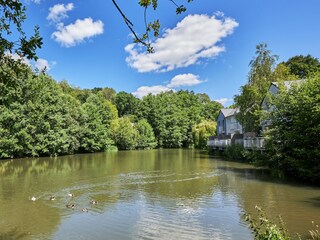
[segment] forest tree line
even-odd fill
[[[0,69],[0,158],[49,156],[88,152],[97,152],[117,148],[122,150],[137,149],[191,147],[204,148],[209,135],[215,135],[215,120],[222,105],[212,100],[205,94],[196,94],[191,91],[165,92],[155,96],[150,94],[140,99],[129,93],[123,92],[116,93],[112,88],[82,89],[70,86],[66,81],[58,82],[43,72],[37,73],[20,60],[13,60],[8,54]]]

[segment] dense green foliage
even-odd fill
[[[263,164],[271,168],[279,171],[285,174],[309,180],[320,183],[320,95],[320,76],[319,74],[314,77],[304,81],[300,84],[293,85],[289,90],[283,86],[278,93],[272,100],[272,104],[276,107],[268,116],[271,120],[270,130],[268,135],[269,141],[269,156]]]
[[[103,151],[109,147],[112,143],[109,137],[109,128],[112,120],[117,118],[117,111],[115,107],[107,100],[103,98],[102,94],[91,94],[86,101],[82,106],[83,113],[81,121],[81,143],[80,147],[82,151],[89,152]]]
[[[260,104],[267,91],[268,88],[273,79],[273,70],[274,70],[276,61],[278,57],[275,55],[271,55],[271,51],[267,49],[267,44],[259,44],[256,48],[256,55],[251,61],[249,65],[251,68],[248,77],[248,83],[241,87],[241,94],[234,97],[236,105],[241,109],[238,115],[237,113],[237,118],[244,128],[245,132],[258,132],[260,123],[259,114],[260,108]]]
[[[4,158],[9,157],[52,155],[72,153],[77,149],[79,145],[78,137],[79,132],[78,113],[76,109],[79,105],[71,96],[65,95],[55,82],[49,77],[43,74],[36,75],[26,66],[20,64],[18,73],[7,68],[0,69],[0,83],[1,87],[0,106],[0,157]],[[15,70],[19,67],[15,65]]]
[[[297,56],[295,56],[291,58],[287,61],[283,63],[284,65],[288,67],[291,73],[295,75],[300,79],[304,79],[313,74],[320,71],[320,63],[318,59],[313,57],[310,55],[305,56],[301,55]]]
[[[134,124],[130,121],[129,117],[125,117],[114,120],[111,125],[111,136],[115,143],[118,148],[122,150],[128,150],[135,149],[135,148],[137,144],[138,135],[138,131],[135,129]]]
[[[205,149],[207,146],[207,142],[210,136],[216,135],[216,122],[212,121],[205,120],[203,121],[202,121],[198,124],[194,125],[193,129],[192,127],[192,132],[194,144],[195,147],[201,149]]]
[[[202,121],[215,119],[222,105],[209,99],[206,94],[196,94],[187,91],[171,92],[163,93],[156,96],[148,95],[141,100],[128,93],[122,92],[117,94],[114,90],[109,88],[82,89],[72,87],[65,81],[58,83],[44,73],[37,74],[21,61],[15,61],[6,55],[7,61],[2,64],[0,70],[0,158],[5,158],[35,156],[49,156],[82,152],[91,152],[104,151],[115,146],[119,149],[147,149],[157,147],[166,147],[171,148],[193,146],[194,140],[191,129]],[[210,134],[206,131],[199,141],[199,135],[194,135],[197,141],[196,146],[203,147],[205,138]],[[211,128],[210,135],[215,132]]]
[[[118,92],[120,93],[117,93],[114,99],[114,102],[118,110],[119,117],[127,116],[128,115],[132,115],[141,116],[141,111],[140,113],[141,107],[141,100],[135,97],[130,93],[122,92]]]
[[[136,144],[136,147],[139,149],[150,149],[155,147],[156,145],[156,141],[155,139],[153,130],[150,124],[145,119],[141,119],[134,125],[138,132],[138,136]]]
[[[235,102],[236,106],[240,108],[240,112],[237,116],[238,121],[242,124],[245,132],[259,132],[260,129],[261,103],[266,94],[271,83],[277,81],[294,80],[298,78],[284,63],[276,65],[277,58],[279,57],[275,55],[271,55],[271,51],[267,49],[267,44],[259,44],[256,48],[256,56],[252,60],[249,65],[251,67],[248,76],[248,83],[240,88],[240,94],[235,96]]]
[[[302,179],[319,183],[320,179],[319,170],[320,172],[320,144],[319,140],[320,134],[320,64],[318,59],[309,55],[305,56],[300,55],[292,57],[287,61],[276,65],[277,56],[271,55],[266,44],[261,44],[257,46],[256,55],[250,63],[251,68],[248,77],[248,83],[241,87],[241,93],[235,97],[235,105],[240,108],[240,112],[237,117],[239,121],[244,127],[244,132],[253,132],[267,136],[267,150],[263,153],[254,151],[250,152],[246,151],[239,151],[248,162],[253,162],[259,166],[268,167],[276,174],[282,176],[291,176]],[[279,92],[274,96],[267,92],[271,82],[277,82],[277,86],[281,86]],[[283,84],[284,81],[308,78],[300,84],[294,84],[290,87],[289,83]],[[261,107],[262,100],[266,97],[269,107],[269,111],[264,111]],[[269,123],[268,131],[261,132],[261,123]]]
[[[149,122],[153,129],[157,142],[158,147],[172,148],[183,147],[187,147],[193,145],[192,129],[195,124],[207,119],[216,119],[218,112],[222,107],[222,105],[216,102],[209,100],[207,96],[204,99],[204,94],[194,94],[193,92],[183,91],[178,91],[177,93],[171,92],[166,92],[155,96],[150,94],[142,99],[142,109],[143,117]]]

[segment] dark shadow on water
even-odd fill
[[[303,201],[310,204],[312,205],[312,206],[320,208],[320,196],[318,197],[310,198],[309,200]]]
[[[276,184],[280,184],[293,186],[298,187],[310,187],[320,189],[319,185],[317,185],[311,182],[305,182],[302,180],[297,179],[292,177],[292,178],[288,177],[284,178],[274,175],[269,169],[265,168],[257,168],[252,164],[239,160],[234,160],[226,159],[221,156],[209,154],[204,150],[199,152],[199,153],[196,157],[201,159],[205,159],[227,163],[225,165],[239,164],[239,167],[225,166],[218,166],[217,169],[224,171],[230,171],[237,174],[238,176],[246,179],[272,183]],[[240,163],[246,165],[245,167],[241,167]]]
[[[238,176],[246,179],[272,183],[277,184],[287,185],[297,187],[306,188],[304,187],[309,187],[313,188],[320,189],[320,187],[317,185],[310,183],[306,182],[302,182],[302,180],[298,180],[293,178],[282,178],[272,175],[271,171],[267,169],[265,169],[255,168],[252,164],[252,168],[241,168],[237,167],[221,166],[217,167],[218,170],[226,171],[230,171],[236,173]],[[240,162],[236,162],[234,163],[238,163]]]

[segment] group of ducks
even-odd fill
[[[71,203],[70,204],[70,199],[68,203],[66,205],[67,208],[73,209],[75,208],[75,204]],[[95,205],[99,203],[95,200],[90,200],[89,203],[93,205]],[[50,196],[49,199],[50,201],[54,201],[55,200],[55,196]],[[73,198],[74,196],[74,194],[72,193],[68,193],[68,195],[70,198]],[[33,201],[33,202],[37,200],[37,199],[34,195],[32,198],[31,196],[31,201]],[[82,211],[84,212],[88,212],[88,209],[87,208],[83,208]]]

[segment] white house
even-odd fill
[[[236,114],[239,113],[239,109],[237,108],[233,109],[221,109],[218,115],[217,122],[217,134],[218,136],[238,134],[242,134],[243,132],[241,124],[236,120]]]
[[[221,109],[219,112],[217,120],[217,136],[213,136],[209,137],[209,141],[207,142],[207,146],[210,147],[218,149],[223,149],[234,144],[243,144],[242,134],[243,132],[241,124],[236,120],[236,114],[240,112],[238,108],[235,109]]]

